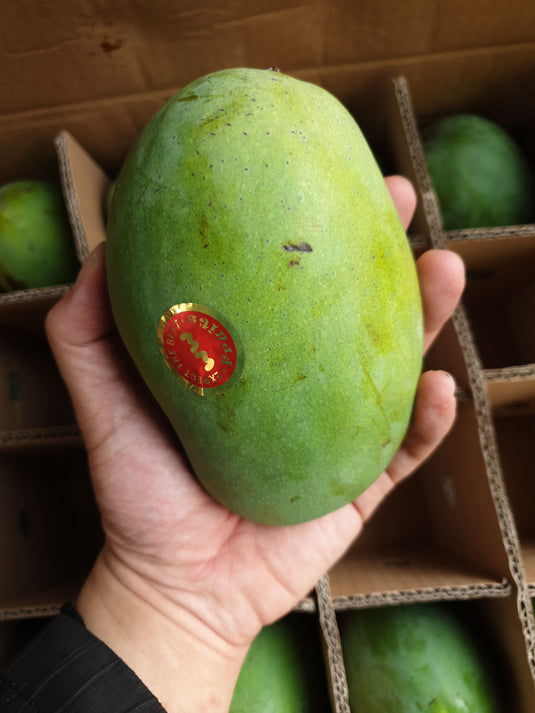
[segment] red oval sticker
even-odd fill
[[[183,303],[169,308],[160,319],[157,332],[159,348],[166,364],[182,381],[189,388],[200,395],[204,395],[205,390],[223,391],[233,386],[240,377],[243,366],[243,350],[239,339],[234,331],[223,318],[212,309],[205,306],[192,303]]]

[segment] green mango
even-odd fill
[[[354,713],[474,713],[498,713],[498,695],[488,663],[465,626],[444,604],[405,604],[385,608],[349,611],[340,616],[341,642],[348,686],[350,710]]]
[[[8,183],[0,187],[0,287],[5,291],[29,288],[36,288],[73,282],[80,267],[75,252],[74,241],[63,197],[59,186],[53,183],[37,180],[22,180]]]
[[[230,69],[203,76],[177,93],[153,116],[132,148],[116,180],[107,227],[107,261],[110,298],[118,330],[137,367],[175,429],[199,481],[219,502],[250,520],[273,525],[292,524],[313,519],[351,502],[379,476],[399,447],[409,423],[422,360],[422,307],[413,254],[373,154],[353,118],[336,98],[318,86],[270,70]]]
[[[291,614],[263,628],[254,640],[244,662],[235,688],[229,713],[327,713],[330,709],[327,687],[327,678],[323,663],[319,638],[307,616]]]
[[[535,195],[532,170],[513,137],[498,125],[483,117],[470,114],[458,114],[447,116],[428,125],[423,132],[423,145],[427,164],[442,214],[443,226],[446,230],[504,226],[531,222],[535,217],[533,207]]]

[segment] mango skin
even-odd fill
[[[250,647],[241,669],[228,713],[326,713],[330,710],[325,671],[322,660],[319,636],[314,631],[315,622],[307,620],[313,618],[306,615],[292,614],[262,628]]]
[[[488,663],[459,619],[443,604],[405,604],[391,607],[345,612],[340,618],[341,640],[347,680],[350,710],[354,713],[422,713],[499,713],[498,696]]]
[[[8,183],[0,187],[0,288],[5,291],[50,286],[72,282],[75,278],[79,268],[74,246],[74,241],[60,186],[53,183],[39,180],[22,180]]]
[[[400,445],[409,423],[422,360],[422,307],[414,261],[408,241],[375,160],[357,124],[340,102],[322,88],[273,71],[237,68],[217,72],[198,79],[179,92],[150,120],[127,158],[116,181],[107,228],[107,262],[110,299],[119,332],[141,374],[171,422],[201,483],[218,501],[245,518],[270,525],[294,524],[320,517],[351,502],[379,476]],[[202,396],[187,388],[162,360],[156,334],[160,318],[172,305],[193,302],[216,309],[243,344],[244,368],[237,383],[225,392],[207,388]]]

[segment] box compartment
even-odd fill
[[[463,300],[482,364],[486,370],[535,363],[535,345],[532,326],[535,295],[534,268],[535,262],[535,226],[533,231],[522,235],[506,234],[484,238],[462,239],[448,239],[447,247],[461,256],[466,265],[467,281]]]
[[[86,577],[103,542],[100,521],[88,475],[85,454],[79,448],[34,448],[24,453],[0,454],[0,568],[2,572],[0,587],[0,619],[32,618],[56,613],[62,604],[76,596],[79,586]]]
[[[530,670],[526,660],[522,655],[523,639],[523,632],[517,617],[516,606],[514,596],[500,599],[482,599],[474,601],[451,601],[442,604],[451,608],[472,635],[481,652],[481,656],[494,676],[497,688],[498,702],[497,709],[502,713],[529,713],[535,707],[535,691]],[[336,620],[340,623],[345,611],[353,607],[336,611]],[[343,651],[340,643],[340,654],[345,675],[345,666],[343,662]],[[411,599],[397,604],[411,604]]]

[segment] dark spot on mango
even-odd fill
[[[283,249],[287,252],[312,253],[313,249],[308,242],[301,242],[297,244],[289,242],[282,245]]]

